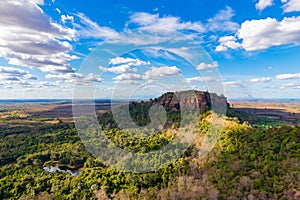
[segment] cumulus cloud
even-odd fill
[[[8,67],[0,66],[0,80],[3,81],[8,81],[6,80],[13,81],[31,80],[35,80],[38,79],[27,71],[17,68],[12,67]]]
[[[180,69],[175,66],[170,66],[172,67],[167,66],[163,66],[161,67],[153,67],[149,70],[145,72],[144,79],[149,80],[149,79],[153,79],[158,77],[162,77],[169,76],[177,75],[181,74],[181,73]]]
[[[51,86],[52,88],[56,87],[61,86],[55,82],[41,81],[20,80],[4,80],[4,81],[0,79],[0,86],[5,89],[22,89],[23,92],[25,88],[27,92],[30,89],[39,89],[37,88],[44,89],[49,89]]]
[[[118,74],[127,73],[132,73],[137,72],[137,69],[133,68],[131,68],[131,66],[127,64],[122,64],[124,65],[120,65],[116,67],[107,68],[100,66],[99,65],[99,69],[105,72],[109,72]]]
[[[242,45],[244,49],[251,51],[252,50],[257,50],[264,49],[268,48],[272,46],[277,46],[285,44],[300,44],[300,17],[294,17],[286,18],[286,17],[280,22],[273,18],[269,18],[260,20],[256,20],[248,21],[244,22],[241,27],[238,34],[239,38],[243,39]]]
[[[218,62],[214,61],[213,63],[207,63],[209,64],[205,63],[200,63],[197,67],[198,70],[210,69],[217,68],[219,66]]]
[[[250,82],[253,83],[263,83],[270,82],[272,79],[268,77],[262,77],[260,78],[254,78],[250,79]]]
[[[57,67],[64,67],[68,72],[72,70],[69,65],[69,61],[78,58],[69,54],[72,48],[70,41],[74,40],[76,34],[75,30],[60,25],[54,22],[47,16],[44,13],[38,4],[43,4],[43,1],[12,0],[8,1],[0,1],[0,57],[7,58],[10,64],[31,67],[46,68],[48,67],[53,69],[54,73]]]
[[[296,73],[292,74],[278,74],[276,77],[276,79],[280,80],[293,79],[300,79],[300,73]]]
[[[258,0],[260,1],[256,3],[255,6],[257,10],[261,11],[268,7],[273,5],[273,0]]]
[[[290,44],[299,45],[300,43],[300,16],[296,17],[286,17],[281,21],[277,21],[277,19],[269,17],[265,19],[253,20],[248,20],[242,23],[241,27],[237,33],[237,38],[234,36],[229,36],[221,38],[219,47],[217,47],[216,51],[225,51],[229,48],[230,49],[236,49],[241,47],[247,51],[263,50],[273,46],[277,46]],[[237,42],[238,39],[243,41],[241,43]]]
[[[215,51],[219,52],[226,51],[229,49],[227,48],[233,49],[237,49],[241,47],[241,44],[235,41],[237,40],[235,36],[224,36],[220,38],[219,41],[220,44],[216,47]]]
[[[141,80],[143,79],[142,75],[138,74],[129,73],[127,74],[122,74],[117,76],[113,78],[113,80],[118,81],[128,81]]]
[[[66,73],[64,74],[50,74],[46,75],[46,78],[50,79],[54,79],[63,81],[67,83],[70,83],[80,85],[85,85],[97,82],[101,82],[104,80],[98,76],[100,75],[96,75],[92,73],[91,73],[86,76],[80,73]]]
[[[110,59],[109,64],[113,66],[114,67],[107,68],[100,66],[99,65],[99,69],[105,72],[109,72],[118,74],[125,73],[132,73],[137,72],[137,70],[136,68],[132,68],[133,66],[135,67],[143,65],[148,65],[151,63],[148,61],[143,61],[139,59],[129,58],[119,57],[114,58]]]
[[[150,81],[156,78],[170,76],[177,75],[181,74],[181,73],[180,69],[175,66],[162,66],[160,67],[153,67],[145,72],[144,74],[131,73],[127,73],[121,74],[111,79],[115,80],[114,81],[119,83],[122,82],[126,81],[132,83],[138,83],[135,81],[144,80]]]
[[[208,19],[208,23],[205,26],[207,31],[235,31],[239,29],[239,24],[236,23],[232,21],[231,20],[234,15],[234,12],[232,8],[228,6],[223,10],[221,10],[212,18]]]
[[[297,11],[300,11],[300,1],[298,0],[280,0],[285,4],[282,7],[285,13]]]
[[[229,49],[225,46],[227,45],[221,44],[217,46],[215,50],[217,52],[224,52],[228,50]]]
[[[22,82],[21,85],[23,88],[28,88],[26,89],[33,88],[45,88],[54,87],[58,86],[58,84],[54,82],[42,81],[38,82]]]

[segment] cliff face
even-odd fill
[[[164,94],[160,97],[158,99],[158,103],[163,106],[170,109],[174,110],[178,110],[180,109],[194,111],[198,109],[201,111],[199,112],[205,112],[209,110],[213,110],[218,113],[225,113],[228,105],[226,97],[222,95],[220,96],[214,93],[210,93],[201,91],[184,91],[182,92],[169,92]]]

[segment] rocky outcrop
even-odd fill
[[[214,93],[205,92],[201,91],[194,91],[190,90],[192,91],[172,92],[167,92],[157,99],[157,102],[164,107],[167,108],[174,110],[181,110],[179,109],[193,111],[200,109],[200,112],[205,112],[209,110],[213,110],[218,113],[225,113],[228,105],[226,97],[222,95],[218,95]]]

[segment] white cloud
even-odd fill
[[[109,64],[114,65],[127,64],[131,66],[137,66],[150,64],[149,60],[148,62],[137,59],[130,58],[118,57],[117,57],[115,58],[110,59]]]
[[[225,9],[220,11],[212,18],[208,19],[205,24],[199,21],[191,22],[193,21],[182,21],[179,17],[169,16],[161,16],[158,14],[152,14],[144,12],[138,12],[131,15],[129,20],[122,31],[118,32],[110,27],[101,26],[94,22],[82,13],[77,13],[73,24],[81,38],[89,38],[98,39],[112,43],[135,44],[155,44],[166,41],[175,40],[185,40],[195,38],[199,41],[201,41],[203,37],[203,33],[211,31],[217,32],[218,31],[236,31],[240,26],[236,23],[231,21],[231,19],[234,15],[232,8],[226,7]],[[139,31],[133,31],[133,28]]]
[[[74,17],[73,16],[65,15],[61,15],[61,20],[64,24],[68,21],[74,22]]]
[[[236,81],[231,81],[223,82],[224,85],[229,86],[236,87],[240,87],[244,88],[245,87],[244,83],[240,80]]]
[[[65,74],[57,74],[59,75],[50,74],[46,75],[46,78],[50,79],[54,79],[64,81],[67,83],[70,83],[80,85],[85,85],[96,82],[101,82],[104,80],[98,76],[100,75],[96,75],[91,73],[86,76],[80,73],[67,73]]]
[[[187,47],[182,47],[178,48],[163,48],[166,50],[176,54],[182,57],[183,58],[189,59],[192,58],[192,54],[188,51],[191,50]]]
[[[99,69],[105,72],[109,72],[118,74],[125,73],[132,73],[137,72],[137,69],[131,67],[135,66],[135,67],[143,65],[148,65],[151,63],[148,61],[143,61],[139,59],[127,58],[121,57],[118,57],[110,59],[109,64],[112,65],[113,65],[113,67],[107,68],[100,66]]]
[[[231,19],[234,15],[234,11],[231,7],[227,6],[224,10],[220,10],[214,17],[207,20],[206,25],[199,21],[193,22],[189,21],[183,22],[179,17],[169,16],[161,16],[158,14],[152,14],[144,12],[139,12],[134,14],[130,16],[130,20],[128,24],[129,25],[133,24],[137,26],[138,29],[143,30],[150,32],[159,33],[164,35],[168,35],[173,33],[176,31],[191,31],[187,34],[193,35],[193,33],[198,34],[211,31],[215,32],[218,31],[236,31],[240,26],[236,23],[231,21]],[[154,38],[157,40],[160,38]]]
[[[171,76],[181,74],[181,73],[180,69],[175,66],[170,66],[172,67],[167,66],[163,66],[161,67],[153,67],[149,70],[145,72],[144,79],[149,80],[149,79],[153,79],[159,77]]]
[[[300,1],[298,0],[281,0],[284,5],[282,7],[285,13],[297,11],[300,11]]]
[[[259,2],[255,4],[256,9],[260,11],[262,11],[266,8],[273,5],[273,0],[259,0]]]
[[[51,66],[47,65],[49,66],[43,66],[39,68],[42,72],[47,72],[54,73],[52,72],[59,73],[72,73],[76,70],[73,68],[68,67],[70,66]],[[72,59],[77,59],[77,57],[76,57]],[[16,65],[18,64],[16,63],[15,63]]]
[[[185,78],[186,82],[190,83],[191,82],[210,82],[216,80],[216,78],[214,77],[204,77],[199,76],[195,77],[187,78],[186,79]]]
[[[280,87],[285,88],[300,89],[300,83],[299,82],[297,83],[294,82],[290,83],[284,84]]]
[[[54,87],[59,85],[55,82],[41,81],[42,82],[38,82],[34,84],[38,86],[36,87]]]
[[[242,23],[240,30],[237,33],[237,38],[233,36],[227,36],[220,39],[220,45],[216,49],[216,51],[224,51],[228,49],[236,49],[241,47],[248,51],[264,50],[273,46],[277,46],[290,44],[299,45],[300,43],[300,16],[296,17],[285,17],[282,21],[278,21],[274,18],[269,17],[265,19],[253,20],[248,20]],[[243,40],[238,44],[237,39]]]
[[[118,74],[127,73],[132,73],[137,72],[137,69],[133,68],[131,68],[131,66],[127,64],[122,64],[124,65],[120,65],[116,67],[107,68],[100,66],[99,65],[99,69],[105,72],[109,72]]]
[[[250,79],[250,82],[253,83],[263,83],[270,82],[272,79],[268,77],[262,77],[260,78],[254,78]]]
[[[234,16],[234,12],[232,8],[228,6],[227,5],[226,9],[218,11],[220,12],[216,14],[215,17],[208,19],[208,23],[205,26],[208,32],[209,31],[235,31],[239,29],[239,24],[236,23],[231,21],[232,17]]]
[[[217,46],[215,51],[219,52],[223,51],[227,51],[229,49],[227,48],[233,49],[237,49],[241,47],[241,44],[237,42],[236,43],[236,38],[233,36],[224,36],[219,39],[219,41],[220,45]]]
[[[217,52],[223,52],[228,50],[228,48],[223,44],[219,45],[218,45],[215,50]]]
[[[118,39],[120,36],[118,32],[113,29],[109,27],[100,26],[96,23],[94,22],[82,13],[79,13],[75,15],[79,18],[81,24],[78,24],[74,23],[74,26],[78,29],[77,31],[81,38],[91,38],[96,39],[109,40]]]
[[[18,0],[11,0],[9,1],[0,1],[0,57],[7,58],[10,64],[30,67],[47,68],[47,67],[55,69],[58,66],[65,67],[69,71],[73,70],[69,66],[69,61],[76,58],[75,56],[72,56],[68,53],[73,49],[69,42],[75,39],[76,31],[72,29],[62,26],[52,21],[49,17],[45,15],[41,8],[36,4],[43,4],[43,1],[36,0],[32,1],[26,0],[22,1]]]
[[[133,80],[116,80],[113,82],[117,84],[130,85],[140,85],[141,83],[137,81]]]
[[[128,81],[141,80],[143,79],[142,75],[138,74],[134,74],[131,73],[127,74],[122,74],[117,76],[113,78],[113,80],[118,81]]]
[[[8,89],[26,89],[26,91],[28,91],[27,89],[41,88],[45,89],[49,89],[49,87],[56,87],[60,85],[54,82],[40,81],[41,82],[36,81],[20,80],[6,80],[2,81],[0,78],[0,85],[3,85],[3,88]]]
[[[121,74],[111,79],[118,83],[126,81],[132,83],[136,83],[136,81],[141,80],[145,80],[150,81],[156,78],[161,77],[171,76],[181,74],[181,73],[180,69],[175,66],[164,66],[160,67],[153,67],[145,72],[145,74],[143,75],[135,73],[127,73]]]
[[[143,12],[141,12],[133,14],[130,18],[130,22],[133,23],[139,24],[141,26],[146,26],[151,25],[158,21],[159,19],[159,15],[157,14],[151,14]]]
[[[12,67],[8,67],[0,66],[0,80],[3,81],[8,81],[6,80],[13,81],[17,81],[30,80],[34,80],[38,79],[27,71],[17,68]]]
[[[139,12],[134,14],[130,16],[130,20],[129,23],[137,24],[137,25],[141,26],[138,28],[143,29],[148,31],[159,32],[163,32],[168,33],[176,31],[184,30],[188,30],[198,32],[200,33],[205,32],[205,29],[201,22],[182,22],[179,17],[175,17],[171,16],[161,17],[157,14],[151,14],[143,12]]]
[[[243,39],[242,47],[248,51],[265,49],[273,46],[277,46],[285,44],[300,44],[300,17],[292,17],[290,18],[284,18],[280,23],[274,18],[269,18],[260,20],[256,20],[248,21],[244,22],[241,27],[238,34],[239,38]]]
[[[24,82],[20,85],[24,88],[28,88],[26,89],[33,88],[42,88],[57,87],[58,85],[57,83],[53,82],[42,81],[40,82]]]
[[[296,73],[292,74],[278,74],[276,77],[276,79],[282,80],[291,79],[300,79],[300,73]]]
[[[207,64],[205,63],[201,63],[197,66],[197,70],[211,69],[216,68],[219,66],[218,62],[214,61],[215,62]]]
[[[61,10],[58,8],[54,9],[56,10],[58,14],[61,14]]]

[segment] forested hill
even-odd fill
[[[209,154],[202,159],[197,156],[198,148],[201,148],[201,138],[206,134],[211,116],[209,114],[201,120],[199,129],[195,130],[196,139],[187,153],[173,163],[154,172],[140,174],[123,172],[105,165],[93,157],[87,152],[79,138],[74,125],[61,122],[57,124],[41,125],[36,127],[28,126],[5,128],[0,126],[0,162],[0,199],[51,199],[55,200],[74,199],[150,199],[236,199],[300,199],[300,144],[299,140],[300,134],[300,127],[294,126],[275,127],[266,129],[250,127],[245,123],[241,124],[231,118],[226,118],[223,129],[218,142]],[[145,152],[161,148],[172,139],[167,131],[151,137],[138,140],[116,129],[109,129],[106,134],[112,142],[123,148],[133,151]],[[81,172],[77,176],[61,171],[48,172],[43,168],[55,166]]]
[[[229,109],[231,117],[216,114],[210,110],[212,102],[210,98],[214,95],[203,92],[194,91],[196,98],[182,99],[180,107],[175,97],[184,96],[185,92],[175,95],[171,93],[166,93],[156,99],[152,99],[148,101],[132,102],[128,105],[132,119],[142,126],[150,122],[149,109],[156,104],[162,105],[165,109],[167,114],[167,128],[149,136],[131,135],[121,130],[113,120],[112,112],[107,112],[99,116],[100,125],[109,141],[123,149],[142,154],[159,150],[172,142],[176,133],[176,123],[181,122],[180,114],[185,102],[190,102],[189,110],[199,107],[204,112],[200,116],[196,127],[188,128],[184,131],[194,134],[195,138],[185,153],[173,162],[154,171],[146,173],[135,173],[118,170],[93,157],[83,144],[73,123],[61,122],[48,124],[41,121],[34,124],[20,124],[16,126],[0,126],[0,199],[45,199],[49,200],[80,199],[104,200],[111,199],[157,199],[161,200],[170,199],[178,200],[199,199],[213,200],[218,199],[261,199],[300,199],[300,126],[253,126],[246,122],[242,123],[236,117],[237,113],[240,120],[245,116]],[[199,156],[202,150],[203,139],[213,137],[209,131],[212,126],[212,117],[223,124],[222,130],[218,133],[219,137],[212,150],[204,157]],[[216,102],[224,102],[226,97],[218,96]],[[170,154],[166,153],[158,158],[162,159],[169,158]],[[94,141],[101,137],[85,137]],[[131,163],[143,163],[136,160],[130,160]],[[106,154],[109,159],[111,154]]]

